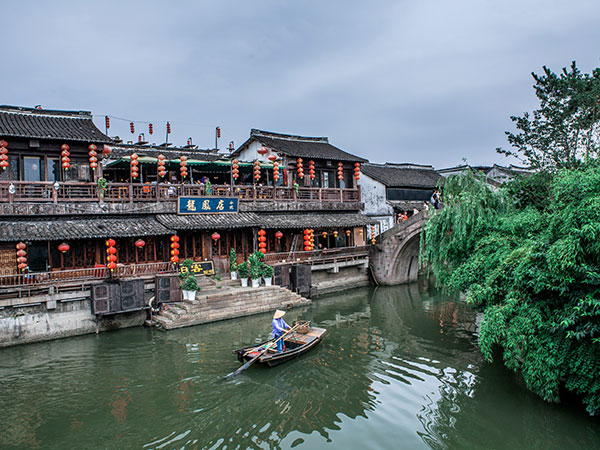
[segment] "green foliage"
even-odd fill
[[[430,265],[439,283],[451,290],[464,290],[469,303],[482,310],[484,315],[480,330],[479,342],[483,355],[490,361],[499,347],[506,366],[521,373],[530,389],[548,401],[558,401],[561,385],[581,395],[591,415],[600,411],[600,277],[600,166],[591,160],[575,169],[563,169],[551,174],[539,174],[527,180],[517,180],[495,193],[471,173],[447,180],[444,193],[446,207],[433,215],[424,228],[421,257]]]
[[[263,272],[263,268],[264,264],[262,261],[264,258],[264,254],[258,251],[253,253],[249,256],[248,262],[249,264],[249,274],[251,279],[255,280],[261,278]]]
[[[235,272],[237,269],[237,264],[236,262],[237,258],[237,254],[234,248],[231,248],[229,254],[229,258],[230,272]]]
[[[180,263],[180,267],[187,268],[187,272],[180,272],[178,276],[180,281],[180,286],[182,290],[190,290],[199,291],[202,289],[197,285],[197,280],[194,274],[190,269],[194,261],[190,259],[187,259]]]
[[[274,269],[273,267],[265,264],[262,270],[262,276],[265,278],[270,278],[272,277],[274,273]]]
[[[600,115],[600,68],[593,70],[591,74],[582,74],[574,61],[569,69],[564,68],[558,76],[545,66],[543,75],[532,74],[535,82],[534,89],[540,103],[540,108],[534,111],[532,115],[526,112],[522,117],[514,116],[510,117],[518,130],[516,133],[506,132],[508,141],[515,150],[496,149],[500,153],[518,158],[532,167],[546,169],[575,168],[584,161],[597,157],[600,149],[599,125]]]
[[[242,262],[244,263],[239,264],[237,268],[238,275],[240,279],[248,278],[249,274],[248,262]]]

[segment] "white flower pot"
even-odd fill
[[[231,275],[231,280],[237,280],[238,278],[238,276],[237,271],[234,271],[230,273]]]
[[[272,277],[268,277],[270,278],[263,278],[265,283],[265,286],[272,286]]]
[[[258,279],[252,279],[252,287],[255,288],[259,287],[260,285],[260,278]]]
[[[248,278],[241,278],[241,286],[244,287],[248,287]]]
[[[182,290],[184,300],[195,300],[197,291],[195,290]]]

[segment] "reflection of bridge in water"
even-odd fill
[[[371,246],[369,254],[369,263],[372,274],[377,284],[384,285],[401,284],[417,280],[419,269],[419,247],[421,230],[427,218],[426,212],[421,212],[398,224],[378,236],[376,245]]]

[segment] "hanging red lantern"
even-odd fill
[[[172,235],[170,238],[171,242],[170,247],[171,245],[171,259],[170,257],[171,262],[176,263],[179,261],[179,252],[178,247],[179,249],[179,243],[178,243],[180,239],[178,235]]]
[[[274,161],[273,164],[273,178],[276,183],[279,179],[280,178],[279,173],[279,166],[277,161]]]
[[[110,128],[110,120],[109,116],[105,116],[105,126],[107,130]]]
[[[304,177],[303,165],[303,161],[302,158],[298,158],[297,161],[297,168],[298,178],[303,179]]]
[[[27,254],[25,250],[17,250],[17,257],[25,257]]]
[[[375,230],[375,226],[371,226],[370,228],[371,234],[371,240],[372,244],[375,244],[376,242]]]
[[[134,122],[130,122],[130,130],[131,134],[134,134],[135,133],[135,129]]]
[[[138,159],[138,155],[134,153],[130,157],[130,168],[131,178],[134,179],[138,177],[139,175],[139,169],[138,167],[139,163]]]
[[[220,235],[218,232],[214,232],[211,236],[211,237],[215,243],[219,240],[221,236]]]
[[[327,232],[322,232],[322,237],[325,238],[327,237]]]
[[[260,163],[257,159],[254,163],[254,178],[256,181],[260,180],[261,176],[260,169]]]
[[[111,152],[111,148],[108,146],[107,145],[103,145],[102,153],[103,157],[107,157],[109,156]]]
[[[18,266],[17,264],[18,269],[23,270],[24,270],[28,267],[27,260],[26,256],[27,254],[25,250],[26,248],[26,244],[22,242],[20,242],[16,245],[17,253],[17,260]]]
[[[107,267],[112,271],[116,267],[117,255],[116,257],[117,249],[115,248],[116,242],[114,239],[110,238],[105,243],[107,247],[107,260],[108,262]]]
[[[65,253],[69,251],[70,247],[67,243],[63,243],[58,246],[58,250],[62,253]]]
[[[239,162],[237,159],[233,159],[232,162],[232,175],[235,180],[237,180],[239,177]]]
[[[150,122],[148,126],[149,130],[149,134],[152,135],[153,133],[153,124],[151,123]]]
[[[0,140],[0,166],[2,170],[6,170],[8,168],[9,164],[8,159],[9,159],[7,154],[8,152],[8,148],[7,150],[8,143],[4,140]]]
[[[315,180],[315,176],[314,161],[310,159],[308,167],[309,169],[309,175],[311,180]]]
[[[357,180],[361,179],[360,178],[360,163],[356,162],[355,164],[354,173],[354,178]]]
[[[134,244],[135,244],[136,247],[141,248],[145,246],[145,241],[141,239],[137,239],[139,240],[136,240]]]
[[[351,232],[350,230],[346,230],[346,235],[349,236],[350,236]]]
[[[305,229],[304,232],[304,250],[306,251],[310,251],[311,249],[311,232],[309,229]]]
[[[70,157],[69,159],[70,154],[69,149],[69,145],[65,144],[64,143],[61,147],[61,157],[62,167],[67,171],[70,167]]]
[[[159,154],[157,158],[158,159],[157,163],[158,173],[159,177],[163,177],[166,175],[165,160],[166,159],[164,155],[160,154]]]
[[[258,149],[257,152],[260,155],[264,155],[268,153],[269,151],[266,147],[262,147]]]
[[[88,147],[89,151],[88,153],[89,157],[89,161],[91,169],[94,170],[97,166],[97,151],[96,153],[97,148],[95,144],[90,144]]]
[[[344,163],[340,162],[338,164],[337,175],[339,181],[343,180],[343,164]]]
[[[173,242],[179,242],[180,238],[176,235],[172,235],[170,239]]]
[[[167,134],[171,134],[171,127],[170,122],[167,122],[166,126]]]
[[[337,230],[334,230],[332,234],[333,234],[334,238],[337,238],[339,233],[338,232]]]
[[[181,177],[184,178],[188,175],[187,166],[187,157],[185,156],[181,156],[180,159],[180,169]]]
[[[272,154],[268,156],[268,159],[272,162],[273,162],[277,160],[277,156],[273,154]]]
[[[275,234],[276,239],[280,240],[283,237],[283,233],[281,231],[277,231]]]
[[[220,127],[216,127],[216,137],[220,139],[221,137],[221,131]]]

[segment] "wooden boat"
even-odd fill
[[[307,333],[302,333],[294,332],[288,335],[283,339],[285,346],[284,351],[280,353],[277,352],[276,345],[260,357],[256,362],[266,365],[270,367],[280,364],[296,357],[306,352],[320,343],[326,332],[325,328],[310,327]],[[237,355],[239,361],[243,363],[252,359],[258,355],[264,349],[264,345],[274,341],[270,340],[257,345],[250,346],[232,351]]]

